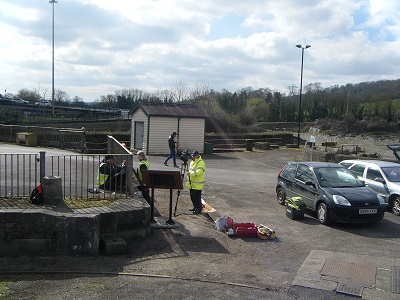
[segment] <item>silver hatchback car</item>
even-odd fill
[[[372,189],[383,197],[388,207],[395,215],[400,216],[400,164],[392,162],[375,160],[345,160],[338,163],[352,171],[358,178],[362,180]]]

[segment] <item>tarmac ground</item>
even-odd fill
[[[161,226],[152,229],[151,238],[129,240],[127,253],[116,255],[101,255],[97,257],[32,257],[0,258],[0,298],[9,299],[220,299],[332,299],[400,299],[399,278],[400,258],[398,254],[400,218],[388,212],[383,220],[376,224],[335,224],[328,226],[320,225],[313,213],[306,213],[304,220],[294,221],[285,217],[285,208],[277,203],[275,194],[276,174],[288,160],[301,160],[302,152],[296,148],[275,150],[203,155],[207,165],[206,181],[203,197],[216,211],[209,214],[194,215],[187,210],[191,205],[188,191],[184,189],[179,197],[174,193],[173,205],[177,207],[173,226]],[[225,232],[217,230],[215,226],[216,217],[226,215],[232,217],[235,222],[252,222],[265,225],[275,230],[277,238],[265,240],[256,237],[229,237]],[[169,194],[165,191],[156,191],[155,195],[158,220],[168,220]],[[164,170],[163,157],[152,156],[149,160],[152,168]]]

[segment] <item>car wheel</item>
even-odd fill
[[[285,204],[286,196],[284,189],[282,187],[278,187],[277,190],[277,200],[279,204],[283,205]]]
[[[318,207],[317,212],[318,219],[321,224],[328,225],[331,223],[331,219],[329,213],[327,205],[324,203],[320,203]]]
[[[398,195],[394,200],[393,202],[392,209],[393,214],[397,215],[395,216],[400,216],[400,198]]]

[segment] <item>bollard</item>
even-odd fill
[[[46,176],[42,178],[43,198],[43,203],[49,205],[59,205],[64,203],[64,201],[62,185],[61,177],[53,176]]]
[[[253,151],[253,141],[255,140],[251,139],[246,139],[246,151]]]

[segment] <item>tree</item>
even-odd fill
[[[68,94],[64,91],[58,89],[56,90],[55,91],[55,102],[60,105],[64,102],[64,103],[68,104],[70,102],[70,98]],[[75,97],[77,97],[76,95]],[[81,97],[80,99],[82,99]]]
[[[46,88],[41,88],[40,90],[40,88],[37,90],[34,91],[39,95],[42,95],[42,99],[45,100],[46,100],[46,96],[48,93],[48,89]]]
[[[98,102],[101,106],[109,108],[115,108],[117,107],[117,103],[116,96],[114,95],[109,94],[106,96],[101,96],[99,102]]]
[[[268,103],[264,100],[260,98],[252,98],[248,100],[246,104],[246,108],[250,110],[253,116],[255,117],[256,121],[267,121],[269,113],[269,107]]]
[[[194,99],[193,97],[193,102],[202,108],[207,114],[211,116],[215,111],[220,111],[222,110],[218,102],[219,93],[212,90],[211,90],[202,95],[200,94],[195,94],[197,95]]]
[[[185,83],[180,80],[178,80],[170,87],[170,91],[173,96],[173,100],[176,102],[181,102],[185,100],[187,100],[189,93],[186,83]]]
[[[73,99],[73,105],[77,107],[82,107],[86,106],[86,104],[81,97],[75,96]]]
[[[281,121],[281,115],[280,113],[281,109],[282,95],[278,92],[274,92],[273,96],[270,102],[269,111],[269,121],[278,122],[276,121]]]
[[[22,89],[18,92],[17,97],[25,100],[28,101],[33,104],[34,103],[40,100],[40,95],[37,91],[25,89]]]
[[[202,84],[196,84],[192,90],[189,95],[189,98],[195,101],[199,99],[205,98],[210,92],[210,89],[208,85]]]
[[[229,113],[235,114],[239,114],[245,107],[246,101],[246,91],[242,92],[238,95],[236,92],[232,94],[232,93],[226,90],[223,90],[220,94],[218,98],[218,101],[221,107]]]

